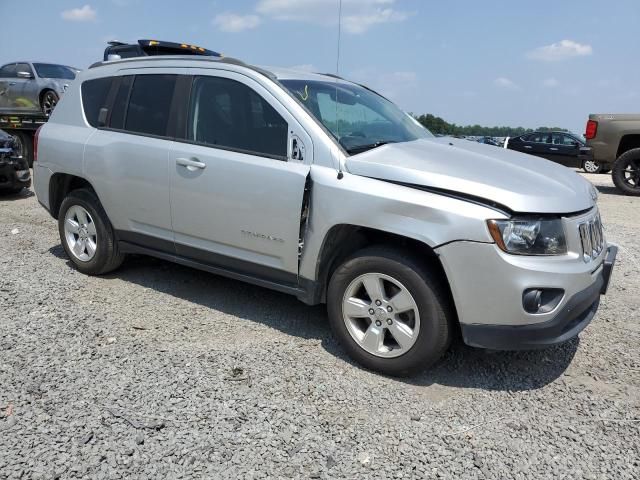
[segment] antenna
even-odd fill
[[[342,0],[338,0],[338,30],[337,45],[336,68],[336,77],[335,81],[336,93],[335,101],[336,105],[335,109],[336,113],[335,115],[336,119],[336,134],[339,142],[339,128],[338,105],[338,88],[339,70],[340,54],[341,32],[342,3]],[[338,173],[337,177],[339,180],[343,178],[342,165],[339,159]]]

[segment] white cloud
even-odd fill
[[[316,72],[319,70],[312,64],[299,64],[301,65],[296,65],[288,67],[289,68],[293,70],[301,71],[306,72]]]
[[[562,41],[534,49],[527,54],[528,57],[535,60],[546,61],[559,61],[568,59],[573,57],[588,56],[592,54],[593,52],[591,45],[583,44],[570,40],[562,40]]]
[[[387,8],[383,9],[377,9],[370,12],[344,16],[342,20],[342,24],[346,32],[354,34],[358,34],[363,33],[373,26],[379,24],[395,22],[401,22],[407,19],[409,14],[405,12],[400,12],[396,11],[391,8]]]
[[[543,81],[543,86],[549,88],[554,88],[559,86],[559,82],[556,78],[550,77],[552,78],[548,78]]]
[[[68,10],[66,10],[61,13],[61,17],[65,20],[82,22],[87,21],[92,21],[96,20],[97,15],[95,10],[90,5],[86,4],[80,8],[76,8]]]
[[[327,26],[335,26],[338,22],[338,4],[336,0],[260,0],[255,8],[258,13],[267,17],[283,21],[295,21],[312,23]],[[396,0],[343,0],[342,11],[342,25],[346,33],[358,34],[363,33],[376,25],[387,23],[403,22],[411,15],[407,12],[398,10],[394,8]]]
[[[351,80],[364,84],[381,94],[393,100],[401,103],[408,98],[411,98],[419,85],[418,77],[416,73],[412,71],[399,71],[383,73],[376,69],[370,68],[364,68],[347,72],[346,77]]]
[[[498,86],[498,87],[507,89],[512,90],[519,90],[520,88],[517,84],[510,79],[505,77],[499,77],[494,80],[494,85]]]
[[[260,17],[252,14],[248,15],[241,15],[229,12],[219,14],[214,18],[213,23],[221,30],[225,32],[239,32],[255,28],[261,23]]]

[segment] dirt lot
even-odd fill
[[[510,353],[481,351],[456,344],[437,367],[409,380],[392,379],[364,371],[346,359],[331,335],[323,308],[310,308],[287,296],[149,258],[131,257],[119,271],[103,278],[87,277],[72,269],[59,242],[56,225],[31,194],[0,200],[0,478],[380,478],[639,478],[640,467],[640,199],[617,195],[607,175],[589,176],[601,191],[600,203],[608,239],[621,245],[610,291],[594,321],[579,339],[545,351]]]

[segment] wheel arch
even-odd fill
[[[54,173],[51,177],[49,184],[49,203],[51,215],[56,219],[58,218],[60,207],[64,199],[71,191],[83,188],[89,189],[97,196],[95,190],[89,181],[81,177],[75,175],[63,173]]]
[[[640,134],[628,134],[623,136],[620,140],[619,146],[616,154],[616,158],[620,157],[620,156],[628,151],[633,149],[640,148]]]
[[[325,303],[329,281],[334,271],[350,256],[366,247],[375,246],[391,246],[400,250],[407,251],[423,266],[435,272],[442,282],[451,303],[452,309],[455,314],[455,305],[449,282],[443,266],[437,254],[431,246],[417,239],[378,229],[350,224],[338,224],[329,229],[322,242],[316,265],[316,285],[313,303]]]

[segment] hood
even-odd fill
[[[514,212],[525,213],[570,213],[590,209],[595,203],[595,189],[590,183],[571,169],[540,158],[506,149],[461,139],[447,138],[434,138],[385,145],[347,158],[345,167],[352,174],[446,191],[485,200],[489,203],[497,203]]]

